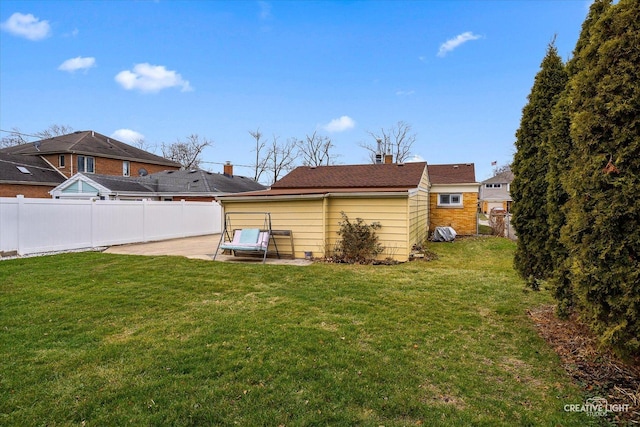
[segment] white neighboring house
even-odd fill
[[[118,200],[161,200],[156,193],[151,187],[138,182],[136,179],[118,177],[103,175],[93,175],[89,176],[82,173],[77,173],[50,191],[51,196],[56,199],[77,199]]]
[[[501,209],[510,212],[511,208],[512,199],[510,195],[510,185],[514,177],[513,173],[509,170],[505,170],[486,180],[481,182],[480,191],[480,206],[483,213],[487,214],[493,209]]]
[[[117,176],[79,173],[68,179],[49,192],[54,199],[88,199],[111,200],[143,200],[166,201],[180,200],[193,201],[213,201],[217,196],[252,191],[264,190],[266,188],[249,177],[233,175],[232,165],[226,164],[224,173],[216,173],[200,170],[171,170],[138,177],[121,177]]]

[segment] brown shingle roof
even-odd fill
[[[452,164],[428,165],[429,181],[433,184],[460,184],[475,183],[475,168],[473,163],[462,163],[460,164]]]
[[[418,163],[394,164],[374,164],[352,165],[322,166],[315,167],[303,166],[295,169],[283,178],[272,185],[272,190],[293,189],[318,189],[323,188],[327,189],[350,188],[357,189],[370,188],[400,188],[404,189],[415,188],[419,185],[426,163]]]
[[[140,162],[175,167],[180,167],[178,163],[129,145],[93,131],[78,131],[70,134],[62,135],[34,142],[5,148],[0,151],[9,154],[32,155],[67,153],[75,153],[110,158],[135,161]]]

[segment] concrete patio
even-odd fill
[[[162,256],[160,255],[181,256],[193,259],[198,259],[211,261],[220,239],[220,234],[208,235],[152,242],[121,245],[109,247],[104,253],[131,255]],[[237,257],[229,255],[218,254],[215,261],[227,262],[250,263],[262,263],[262,258],[242,257]],[[312,261],[301,259],[289,259],[267,258],[266,264],[289,265],[294,265],[301,266],[310,265]]]

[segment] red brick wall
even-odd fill
[[[41,156],[46,159],[49,163],[55,167],[68,178],[70,175],[70,168],[71,154],[65,154],[65,167],[59,167],[59,156],[55,154]]]
[[[0,197],[14,197],[21,194],[26,198],[51,198],[51,196],[48,192],[54,188],[54,186],[32,185],[6,184],[0,184]]]
[[[95,160],[95,174],[122,176],[123,170],[123,160],[112,159],[94,156]],[[59,154],[54,154],[42,156],[66,176],[71,178],[72,174],[71,172],[73,169],[73,174],[77,174],[77,155],[65,153],[65,167],[59,167]],[[166,170],[176,170],[180,168],[130,161],[130,172],[131,176],[138,176],[138,170],[142,168],[146,169],[149,174],[159,172]]]

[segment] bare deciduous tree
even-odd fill
[[[499,174],[506,172],[511,172],[511,166],[510,164],[507,164],[503,165],[495,165],[493,168],[493,176],[497,176]]]
[[[167,144],[163,143],[161,147],[163,157],[181,164],[182,169],[187,170],[195,169],[199,168],[201,161],[200,156],[205,148],[212,145],[213,143],[205,138],[201,138],[198,134],[192,134],[183,141],[179,140],[171,144]]]
[[[282,174],[290,171],[295,167],[296,155],[296,140],[292,138],[283,144],[278,142],[278,137],[274,135],[272,141],[271,145],[268,150],[266,168],[267,166],[267,171],[271,173],[271,179],[269,184],[272,184],[280,178]]]
[[[68,125],[62,125],[52,124],[47,128],[41,131],[36,133],[35,135],[42,139],[46,139],[51,138],[57,136],[68,134],[73,132],[73,128]]]
[[[73,127],[66,125],[60,125],[54,124],[41,131],[31,134],[22,133],[18,128],[14,127],[12,129],[7,136],[2,137],[0,140],[0,148],[3,148],[28,143],[29,141],[24,137],[34,137],[40,139],[46,139],[67,134],[73,132]]]
[[[148,142],[143,138],[145,137],[140,137],[130,141],[130,145],[145,151],[152,152],[156,150],[158,145],[154,145]]]
[[[376,162],[376,154],[392,154],[394,158],[395,162],[402,163],[410,156],[412,146],[416,140],[416,134],[412,132],[412,126],[404,121],[400,121],[389,129],[381,129],[379,133],[369,131],[367,132],[376,142],[375,144],[361,143],[360,146],[370,152],[370,158],[373,164]]]
[[[306,135],[304,140],[296,140],[296,146],[298,150],[298,154],[302,159],[302,164],[306,166],[313,166],[332,165],[336,157],[330,151],[334,146],[330,138],[325,136],[320,136],[315,132],[310,135]]]
[[[28,142],[25,138],[23,133],[21,133],[19,129],[15,127],[13,127],[8,135],[4,136],[0,139],[0,148],[4,148],[19,145],[24,144]]]
[[[264,155],[264,151],[266,143],[262,138],[262,134],[258,128],[256,131],[249,131],[249,133],[255,140],[255,163],[253,164],[254,172],[254,180],[259,181],[262,175],[267,169],[268,156]]]

